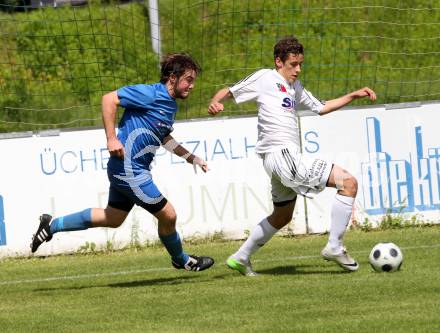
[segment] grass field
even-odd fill
[[[0,332],[282,332],[440,332],[440,226],[368,232],[354,231],[347,232],[345,244],[362,265],[357,273],[345,273],[338,267],[321,259],[318,254],[326,241],[326,236],[309,236],[290,238],[276,237],[255,256],[254,269],[262,274],[258,277],[244,277],[226,268],[225,260],[242,242],[203,242],[196,245],[186,244],[187,252],[213,256],[217,262],[211,270],[197,273],[173,270],[164,249],[159,246],[149,247],[138,251],[128,250],[110,253],[23,259],[7,259],[0,262]],[[401,271],[394,273],[374,273],[368,263],[367,257],[372,246],[379,241],[393,241],[401,247],[405,258]]]

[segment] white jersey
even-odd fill
[[[261,154],[282,149],[286,147],[293,147],[299,151],[300,147],[299,134],[297,116],[297,110],[300,105],[318,114],[324,106],[324,103],[315,98],[311,93],[306,90],[297,79],[292,85],[280,74],[274,69],[261,69],[229,88],[234,97],[236,103],[240,103],[253,100],[257,101],[258,109],[258,139],[255,149],[256,153]]]

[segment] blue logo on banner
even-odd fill
[[[6,245],[6,231],[4,219],[4,211],[3,198],[0,194],[0,246],[5,245]]]
[[[364,207],[368,214],[376,214],[420,211],[435,210],[440,209],[440,147],[426,147],[428,156],[424,156],[424,150],[421,126],[415,126],[414,131],[415,146],[409,151],[409,160],[399,159],[393,160],[390,155],[382,150],[380,123],[378,119],[371,117],[366,119],[369,161],[361,164],[364,195]]]

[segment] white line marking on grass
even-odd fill
[[[24,280],[20,280],[0,281],[0,285],[6,285],[19,284],[45,282],[65,280],[71,280],[93,278],[109,276],[118,276],[135,274],[144,273],[166,271],[173,269],[171,268],[163,268],[159,267],[157,268],[153,268],[138,270],[123,271],[115,272],[111,272],[91,274],[87,274],[66,276],[59,276],[43,278],[28,279]]]
[[[156,268],[152,268],[137,270],[110,272],[91,274],[56,276],[52,277],[18,280],[0,281],[0,285],[11,285],[18,284],[35,283],[55,281],[70,280],[75,280],[82,279],[103,277],[110,276],[119,276],[135,274],[155,272],[168,271],[173,269],[169,267],[158,267]],[[314,259],[321,258],[321,255],[307,255],[305,256],[292,256],[279,258],[269,259],[258,259],[253,261],[261,263],[264,262],[271,262],[291,260],[295,260]],[[409,246],[400,248],[403,250],[426,249],[440,248],[440,244],[435,244],[431,245]],[[352,251],[352,253],[363,254],[368,253],[365,251]]]

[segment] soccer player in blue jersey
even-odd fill
[[[161,78],[159,83],[127,86],[104,95],[102,99],[102,115],[110,157],[107,167],[108,178],[110,182],[108,204],[106,208],[89,208],[79,212],[54,219],[48,214],[41,215],[38,229],[32,240],[31,249],[34,253],[42,243],[51,240],[53,235],[58,232],[80,230],[97,227],[106,227],[115,228],[121,225],[135,204],[145,209],[158,219],[158,235],[171,257],[172,264],[175,268],[196,271],[207,269],[213,265],[214,261],[211,257],[189,255],[183,251],[181,240],[175,228],[176,222],[176,213],[171,203],[163,196],[154,183],[151,174],[151,163],[158,148],[162,145],[168,150],[184,159],[195,167],[200,167],[205,173],[209,168],[204,160],[190,153],[173,139],[171,134],[176,113],[178,109],[176,99],[186,99],[193,88],[196,77],[200,70],[198,64],[187,54],[169,54],[161,60]],[[119,123],[117,136],[115,129],[115,122],[118,105],[126,109]]]

